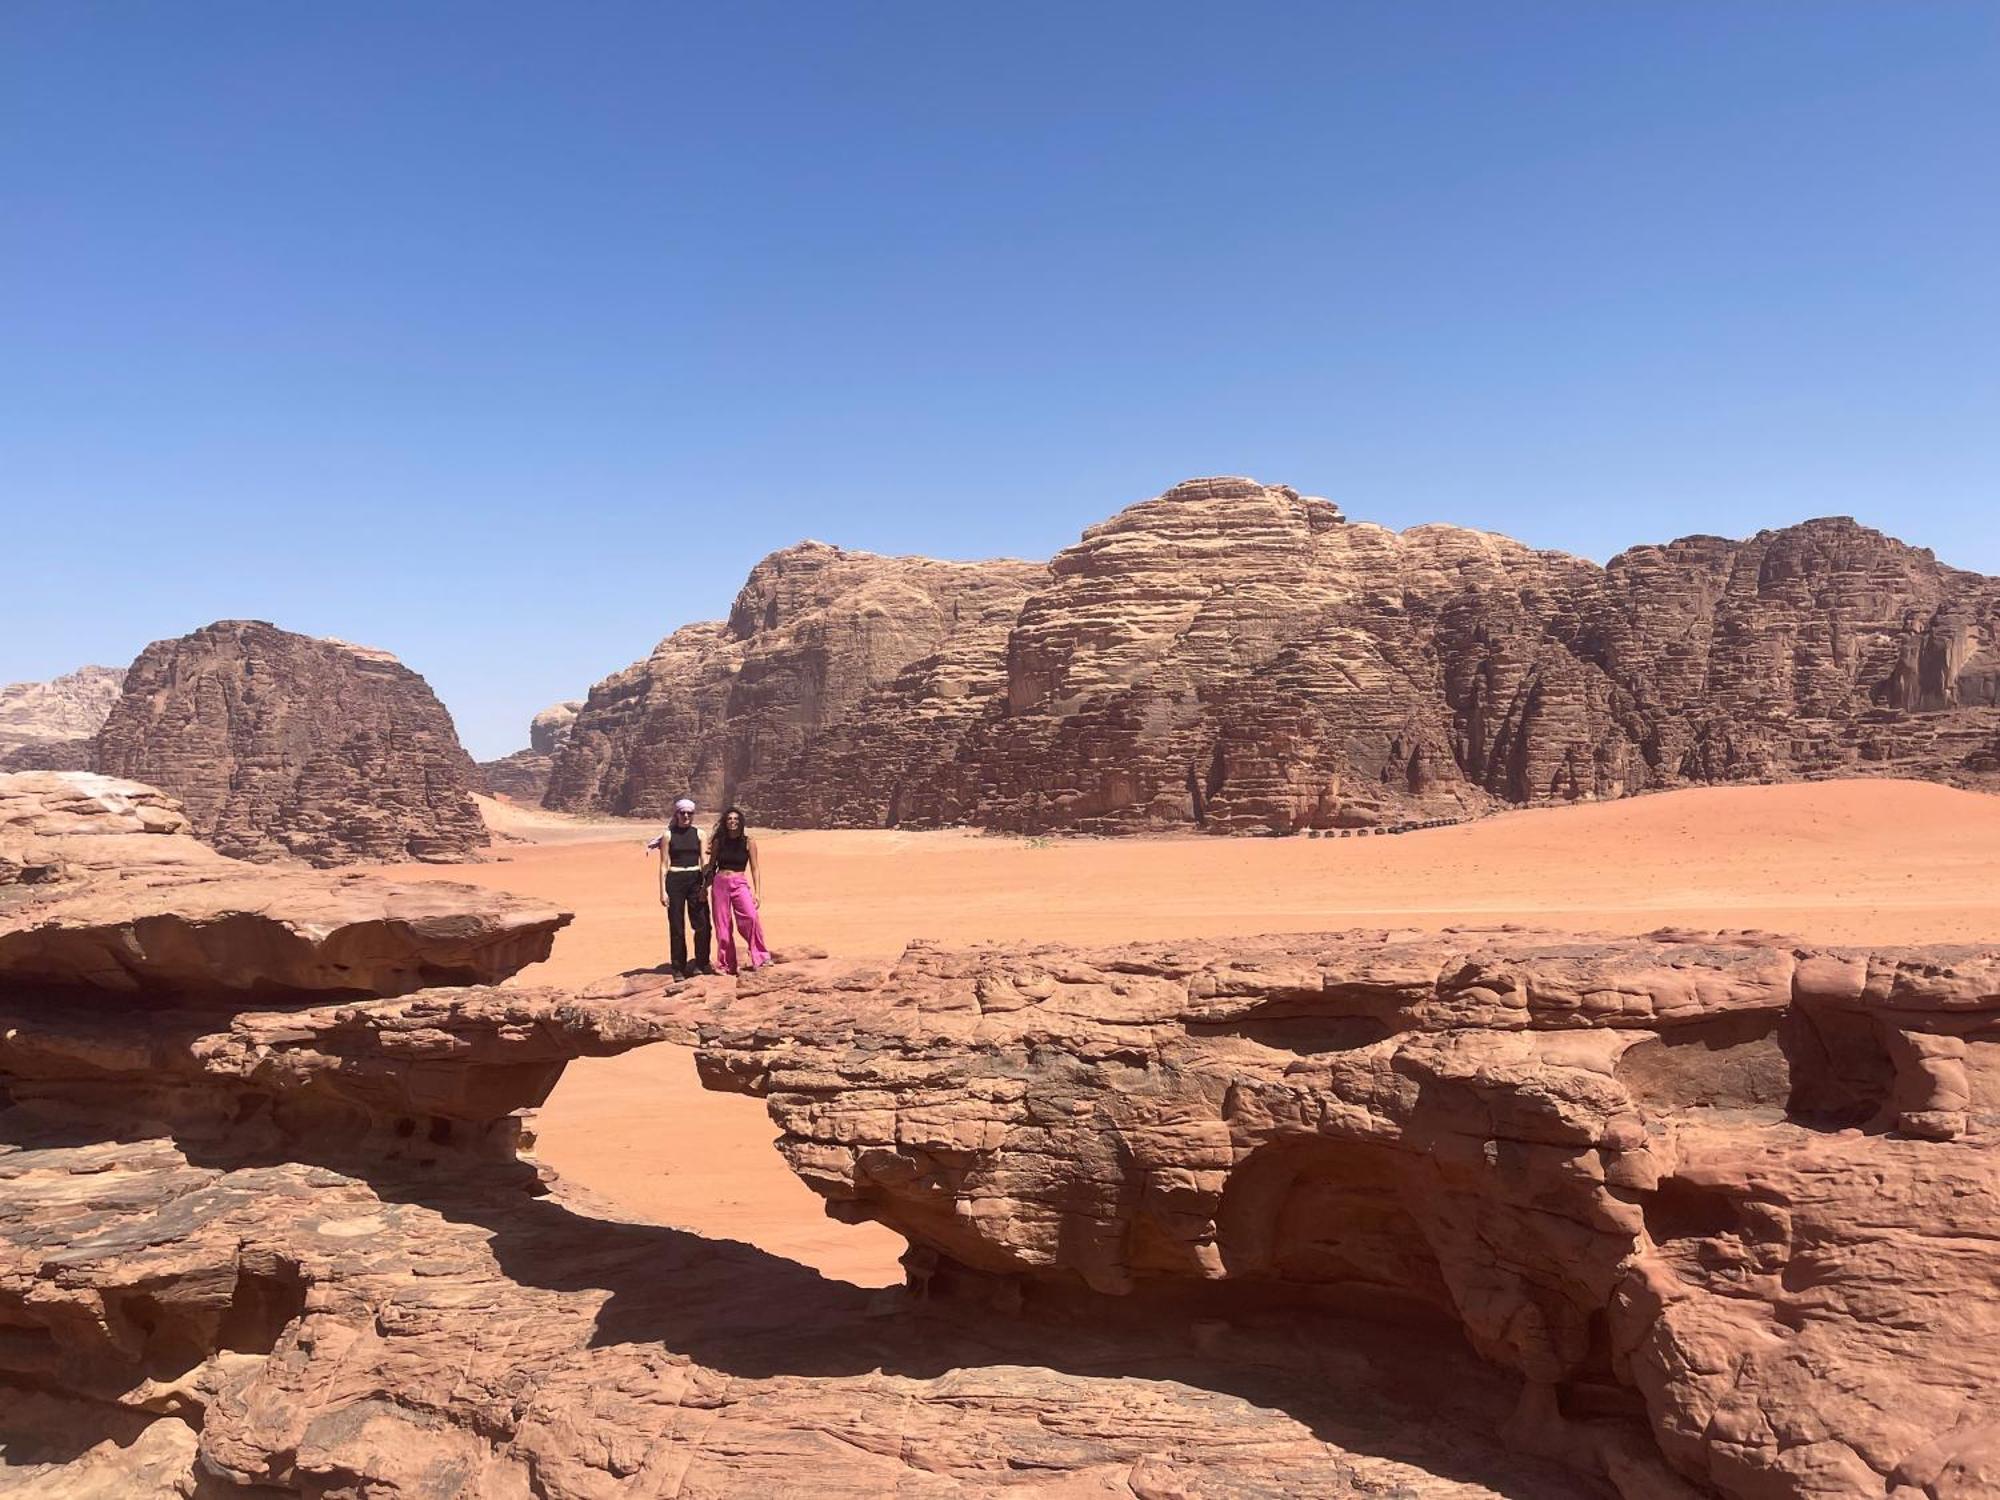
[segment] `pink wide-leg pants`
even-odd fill
[[[754,969],[770,962],[770,955],[766,947],[754,893],[747,875],[733,872],[717,872],[712,879],[711,901],[717,957],[723,971],[733,975],[739,970],[732,916],[747,945],[749,966]]]

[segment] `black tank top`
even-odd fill
[[[725,834],[713,838],[712,854],[715,867],[722,871],[740,873],[747,869],[749,858],[749,842],[746,834],[732,838]]]
[[[701,856],[701,836],[697,828],[690,827],[670,827],[667,844],[669,868],[692,868],[699,865]]]

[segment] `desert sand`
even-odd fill
[[[2000,799],[1924,783],[1878,780],[1692,790],[1615,802],[1503,814],[1477,823],[1386,838],[1027,840],[965,832],[760,832],[767,925],[774,948],[818,946],[837,956],[892,958],[909,940],[1110,943],[1184,935],[1224,936],[1388,925],[1424,928],[1519,923],[1635,935],[1665,926],[1759,928],[1822,944],[1983,941],[2000,935]],[[703,1092],[685,1050],[655,1046],[617,1058],[574,1063],[537,1121],[538,1153],[573,1191],[619,1214],[753,1244],[866,1286],[896,1282],[901,1239],[877,1227],[834,1224],[769,1146],[774,1132],[757,1101]],[[642,824],[580,821],[494,803],[485,809],[497,832],[515,839],[484,864],[395,868],[405,878],[459,879],[551,900],[578,914],[549,959],[516,982],[571,984],[666,961],[664,925]]]

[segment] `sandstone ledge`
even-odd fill
[[[1619,1472],[1618,1418],[1641,1421],[1684,1481],[1722,1496],[1968,1500],[2000,1483],[1991,1392],[2000,1376],[2000,1285],[1988,1250],[2000,1231],[2000,948],[1814,952],[1762,934],[1667,934],[1631,941],[1512,931],[1145,945],[1097,952],[912,949],[890,969],[824,964],[756,976],[721,1001],[660,996],[653,1004],[697,1029],[705,1081],[766,1097],[786,1158],[838,1216],[875,1218],[910,1237],[919,1267],[939,1279],[1152,1296],[1172,1286],[1454,1324],[1483,1356],[1525,1378],[1518,1436],[1602,1471],[1630,1494],[1668,1493]]]

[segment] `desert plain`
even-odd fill
[[[1817,944],[1971,943],[2000,936],[2000,798],[1916,781],[1866,780],[1691,789],[1617,801],[1505,813],[1458,826],[1367,838],[1026,839],[964,831],[759,831],[766,924],[775,951],[821,949],[837,957],[893,957],[911,941],[1097,944],[1385,927],[1423,930],[1514,924],[1631,936],[1664,928],[1761,929]],[[608,1213],[743,1242],[866,1287],[897,1283],[903,1239],[878,1226],[837,1224],[772,1147],[774,1131],[759,1100],[702,1090],[689,1050],[660,1045],[572,1063],[536,1122],[537,1157]],[[577,914],[547,961],[524,970],[514,983],[576,985],[666,963],[666,935],[644,823],[577,819],[480,799],[500,843],[485,863],[390,866],[400,878],[462,880],[549,901]]]

